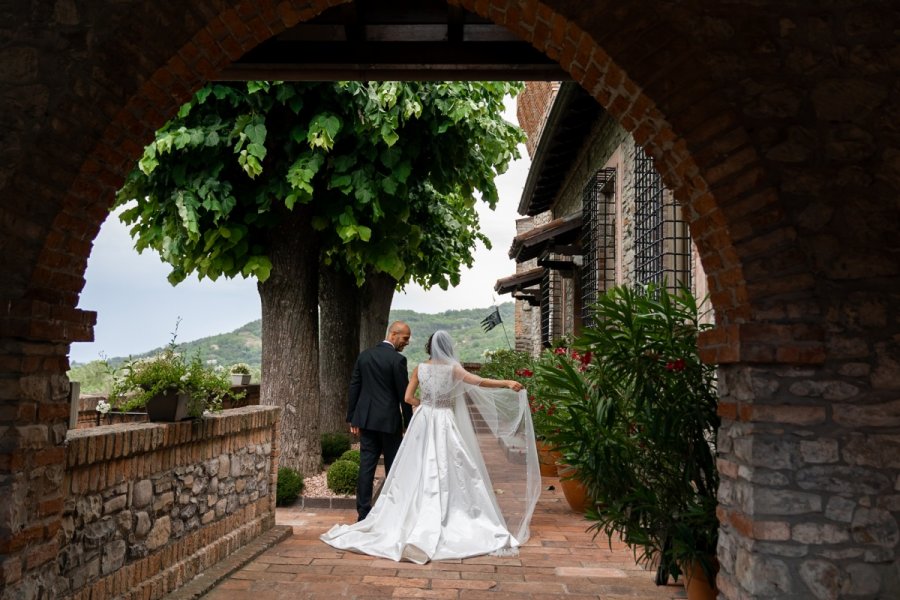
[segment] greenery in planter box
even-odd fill
[[[248,364],[244,363],[235,363],[230,368],[230,373],[233,374],[247,375],[251,374],[250,368]]]
[[[719,424],[714,366],[700,363],[697,350],[697,333],[710,326],[701,324],[696,301],[686,289],[672,294],[659,285],[613,288],[592,307],[593,327],[587,327],[573,345],[580,353],[592,353],[587,368],[581,369],[570,360],[540,365],[537,374],[549,400],[555,403],[550,440],[563,454],[565,462],[577,469],[595,505],[586,513],[597,533],[621,537],[644,563],[658,562],[657,583],[680,574],[679,564],[697,559],[709,574],[716,548],[718,525],[715,513],[718,478],[715,463],[715,435]]]
[[[110,403],[120,410],[127,411],[143,408],[151,398],[168,392],[189,394],[188,410],[191,417],[197,418],[208,412],[221,411],[223,397],[231,394],[231,385],[225,372],[216,370],[206,365],[198,354],[188,359],[179,351],[175,341],[178,326],[169,344],[161,353],[153,357],[129,360],[118,369],[110,394]],[[240,399],[244,394],[237,394],[235,398]]]

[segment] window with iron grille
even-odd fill
[[[562,317],[561,313],[562,289],[562,282],[559,273],[550,269],[546,269],[540,283],[541,303],[541,342],[544,347],[549,347],[554,340],[562,336]]]
[[[601,294],[615,285],[616,279],[615,267],[616,229],[615,217],[616,213],[616,169],[612,167],[599,170],[583,189],[582,220],[582,249],[584,261],[581,271],[582,311],[582,324],[591,325],[591,308]]]
[[[652,160],[641,147],[636,146],[634,174],[635,186],[635,219],[634,223],[635,271],[635,282],[643,284],[650,283],[665,284],[673,292],[682,284],[691,287],[691,249],[689,232],[686,223],[680,218],[680,209],[671,193],[664,189],[660,175],[654,168]]]

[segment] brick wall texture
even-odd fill
[[[842,1],[795,0],[569,1],[450,0],[505,27],[561,65],[649,155],[683,209],[705,269],[717,326],[702,337],[702,356],[720,367],[721,455],[719,586],[721,599],[900,597],[900,463],[900,317],[895,309],[900,298],[900,133],[900,64],[897,45],[900,15],[894,0]],[[0,130],[0,471],[0,599],[56,597],[67,479],[68,345],[91,338],[97,315],[78,306],[91,247],[119,187],[149,138],[199,86],[263,41],[337,4],[341,0],[200,0],[185,2],[54,1],[0,3]]]

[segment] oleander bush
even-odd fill
[[[281,506],[291,504],[295,501],[304,488],[305,483],[302,474],[291,468],[287,467],[283,467],[278,469],[276,488],[276,505]]]
[[[337,460],[328,468],[327,475],[327,484],[329,489],[338,494],[351,494],[355,492],[359,475],[359,465],[353,461],[347,460]]]
[[[697,300],[684,288],[672,293],[663,286],[652,284],[644,286],[619,286],[608,291],[590,309],[592,322],[571,345],[569,352],[546,353],[534,376],[541,380],[542,397],[555,408],[547,418],[547,440],[561,452],[565,463],[576,469],[593,502],[586,515],[594,532],[622,540],[634,550],[640,563],[657,566],[657,583],[664,584],[670,576],[679,577],[685,564],[697,561],[712,581],[719,523],[716,514],[716,497],[719,481],[716,465],[717,399],[715,366],[701,362],[696,344],[699,333],[711,327],[702,320]]]

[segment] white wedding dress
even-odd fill
[[[514,554],[528,536],[528,525],[541,488],[532,425],[525,391],[477,388],[478,377],[467,372],[457,363],[448,364],[422,363],[418,368],[421,403],[414,414],[381,492],[367,518],[353,525],[336,525],[320,538],[334,547],[399,561],[404,560],[422,564],[432,560],[457,559],[485,554]]]

